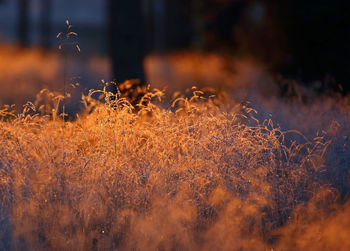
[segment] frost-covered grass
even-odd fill
[[[0,123],[0,190],[1,230],[3,247],[19,250],[255,250],[349,250],[350,206],[347,200],[349,193],[348,180],[350,168],[348,103],[328,100],[327,105],[287,103],[277,99],[272,100],[256,99],[256,104],[247,105],[228,98],[211,97],[193,88],[193,96],[174,98],[169,105],[159,102],[163,95],[159,90],[149,91],[135,108],[125,99],[102,90],[83,97],[84,109],[75,120],[64,122],[58,114],[57,103],[64,97],[45,91],[41,94],[52,99],[38,104],[35,109],[30,103],[17,118],[4,110],[0,115],[3,119]],[[327,109],[330,115],[323,115],[318,109]],[[96,101],[90,95],[101,96]]]

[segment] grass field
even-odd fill
[[[103,89],[82,96],[83,108],[73,119],[63,122],[61,111],[65,96],[56,91],[44,90],[18,114],[9,108],[0,110],[0,249],[9,250],[244,250],[348,250],[350,230],[349,178],[350,164],[350,103],[348,97],[330,96],[319,97],[303,102],[298,98],[286,100],[277,96],[275,86],[268,89],[262,82],[228,87],[230,83],[223,80],[226,92],[222,86],[216,91],[202,91],[193,87],[187,94],[165,93],[157,89],[148,89],[138,105],[118,94],[114,97]],[[242,65],[241,75],[233,74],[237,83],[252,78],[252,71]]]
[[[348,238],[350,208],[346,199],[348,195],[349,156],[348,121],[330,123],[328,129],[308,139],[295,131],[285,131],[274,125],[273,120],[258,120],[259,113],[241,103],[222,104],[219,98],[209,97],[194,88],[192,98],[176,98],[168,109],[157,101],[163,95],[161,91],[148,92],[135,113],[127,100],[117,97],[113,102],[109,97],[110,93],[100,92],[106,102],[97,101],[89,96],[84,97],[85,109],[73,122],[63,122],[55,110],[44,105],[35,113],[30,105],[15,119],[3,112],[1,126],[0,177],[1,206],[3,221],[2,232],[6,238],[12,238],[6,244],[16,250],[28,249],[33,250],[103,250],[107,249],[136,250],[200,250],[325,249],[346,250],[350,245]],[[338,107],[334,104],[331,110],[339,115],[344,106]]]

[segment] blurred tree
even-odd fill
[[[149,50],[152,50],[154,52],[164,52],[166,49],[166,37],[165,39],[166,29],[165,19],[166,13],[166,0],[146,0],[148,3],[148,8],[144,11],[147,15],[149,21],[148,22],[149,26],[147,28],[147,34],[151,33],[150,34],[149,45]]]
[[[349,61],[350,53],[350,14],[350,1],[318,0],[229,0],[193,0],[196,7],[197,15],[201,20],[197,19],[196,29],[198,30],[196,39],[201,38],[200,43],[203,49],[220,51],[228,53],[252,56],[260,61],[270,70],[275,73],[281,73],[284,78],[297,79],[306,84],[313,84],[317,81],[321,81],[323,85],[314,85],[322,92],[342,89],[350,93],[350,65]]]
[[[52,7],[52,0],[40,0],[40,19],[39,23],[40,29],[40,43],[42,47],[47,48],[50,46],[51,23]]]
[[[146,28],[147,32],[145,32],[148,41],[147,50],[158,53],[163,53],[170,50],[181,49],[188,48],[191,44],[192,36],[192,19],[191,17],[192,1],[186,0],[143,0],[143,9],[145,17]]]
[[[168,50],[177,49],[184,49],[190,47],[192,43],[193,29],[192,18],[191,16],[193,8],[193,4],[192,1],[186,0],[166,0],[165,3],[165,20],[164,18],[165,26],[165,38],[166,46]]]
[[[142,0],[108,0],[109,22],[109,47],[112,63],[113,78],[118,83],[131,79],[139,79],[142,85],[144,82],[143,61],[145,52],[144,18],[142,10]]]
[[[27,46],[29,42],[29,0],[18,0],[18,37],[21,46]]]

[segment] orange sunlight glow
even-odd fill
[[[192,97],[178,97],[168,109],[161,101],[164,95],[160,90],[148,91],[140,101],[137,107],[120,94],[115,95],[104,90],[91,91],[88,96],[83,96],[84,110],[75,120],[63,123],[56,109],[52,109],[58,101],[57,94],[44,91],[40,94],[53,98],[51,103],[43,98],[35,104],[41,108],[36,115],[29,106],[19,116],[1,120],[0,176],[1,220],[10,217],[9,227],[14,248],[40,250],[54,249],[99,250],[274,250],[305,249],[312,250],[329,249],[346,250],[350,245],[348,238],[350,231],[349,224],[350,206],[341,196],[341,186],[347,185],[336,180],[346,174],[343,162],[337,162],[330,154],[337,152],[338,160],[349,161],[349,145],[345,139],[350,127],[338,127],[334,133],[323,132],[311,140],[294,130],[284,131],[270,119],[262,120],[256,111],[243,103],[236,103],[232,100],[210,97],[194,88]],[[349,111],[349,106],[338,106],[333,102],[333,109]],[[99,95],[99,99],[93,99],[92,95]],[[289,105],[281,102],[280,107]],[[350,117],[344,117],[348,124]]]

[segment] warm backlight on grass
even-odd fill
[[[53,103],[44,104],[34,113],[34,107],[28,106],[23,114],[0,122],[0,139],[2,143],[0,150],[0,182],[2,234],[4,239],[10,238],[13,249],[49,250],[73,249],[78,250],[284,250],[292,249],[309,250],[331,249],[346,250],[350,245],[349,238],[350,208],[343,195],[348,190],[346,178],[349,161],[349,147],[347,138],[349,118],[308,140],[297,131],[283,130],[274,124],[274,120],[264,120],[250,107],[231,100],[211,97],[193,87],[193,96],[174,99],[169,105],[159,102],[164,94],[158,90],[147,92],[137,107],[118,94],[115,98],[103,90],[90,93],[95,96],[101,95],[99,101],[88,96],[83,96],[85,110],[73,121],[64,123],[52,106],[58,101],[52,93]],[[350,106],[333,103],[332,107],[339,115]],[[283,110],[290,105],[282,102],[277,106]],[[307,121],[304,115],[305,126],[312,127]]]

